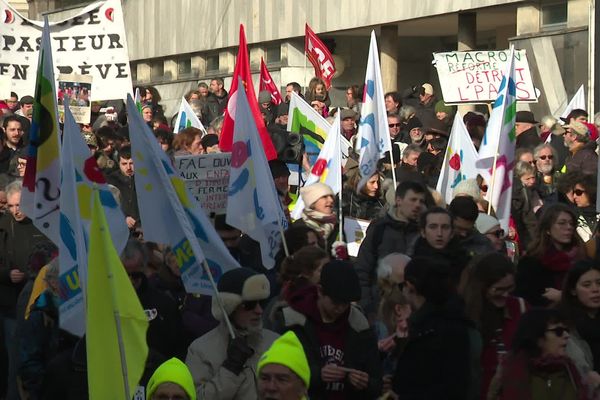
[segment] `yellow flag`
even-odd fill
[[[88,262],[87,307],[86,334],[88,384],[90,400],[131,399],[142,376],[148,352],[146,337],[148,321],[134,289],[114,247],[97,189],[94,194]],[[125,396],[125,382],[128,385],[129,399]]]

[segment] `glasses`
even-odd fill
[[[27,163],[28,162],[18,162],[17,165],[17,167],[26,167]]]
[[[389,128],[396,128],[401,126],[401,124],[400,123],[396,123],[394,124],[388,124]]]
[[[538,157],[540,158],[538,159],[544,160],[549,159],[547,160],[551,160],[553,159],[553,155],[542,155]]]
[[[546,332],[552,332],[558,337],[562,337],[566,332],[567,334],[570,332],[569,328],[563,327],[555,327],[557,328],[547,329]]]
[[[574,189],[573,192],[573,194],[577,196],[582,196],[585,192],[586,194],[586,191],[581,189]]]
[[[505,237],[505,233],[503,229],[498,229],[498,230],[490,232],[489,232],[486,234],[493,235],[500,239]]]
[[[500,287],[491,287],[491,291],[495,294],[504,294],[513,292],[513,291],[515,287],[514,285],[508,285],[510,286]]]
[[[259,304],[263,310],[266,302],[267,301],[263,300],[261,301],[247,301],[242,303],[242,307],[243,307],[245,311],[250,311],[254,310]]]

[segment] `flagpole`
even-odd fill
[[[304,55],[304,69],[303,86],[302,84],[303,91],[302,95],[304,95],[305,92],[306,94],[307,88],[306,84],[307,78],[307,55],[306,50],[305,48]]]
[[[235,339],[236,337],[235,333],[228,315],[226,311],[216,284],[213,276],[207,261],[204,257],[203,264],[206,272],[210,282],[213,287],[215,294],[214,295],[217,301],[219,307],[222,313],[230,335],[232,339]]]
[[[498,141],[498,146],[496,149],[493,162],[492,168],[491,181],[489,184],[488,204],[487,215],[491,215],[493,199],[495,179],[496,179],[496,167],[498,155],[499,143]],[[488,103],[488,109],[491,117],[492,107],[491,103]]]
[[[394,188],[394,191],[397,187],[397,182],[395,170],[395,161],[393,155],[393,149],[395,145],[392,141],[390,136],[390,158],[392,169],[392,176]]]
[[[278,224],[280,233],[281,235],[283,248],[284,250],[285,256],[289,258],[290,254],[287,243],[285,237],[283,228],[282,224],[280,220],[278,220]]]
[[[344,191],[340,188],[338,195],[339,201],[339,235],[340,241],[343,241],[343,214],[342,209],[343,211],[342,200],[342,191]]]

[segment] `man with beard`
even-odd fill
[[[554,149],[550,143],[543,143],[536,147],[533,152],[536,170],[537,170],[536,179],[536,186],[538,189],[541,199],[546,205],[554,203],[558,201],[558,197],[556,187],[556,182],[560,174],[555,167],[558,160]]]
[[[218,290],[222,304],[221,309],[216,297],[212,297],[212,313],[220,323],[217,327],[194,341],[189,347],[186,362],[194,380],[198,397],[204,399],[257,399],[256,371],[258,362],[262,355],[279,335],[262,327],[263,301],[269,298],[270,292],[269,282],[265,276],[246,268],[235,268],[224,273],[218,283]],[[235,333],[235,338],[231,339],[225,317],[228,317]]]

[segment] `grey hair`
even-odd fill
[[[518,161],[515,167],[515,175],[520,178],[526,174],[530,174],[535,175],[535,167],[528,163],[529,162],[522,161]]]
[[[23,186],[22,181],[20,180],[15,180],[6,186],[5,190],[7,197],[13,194],[17,193],[21,193]]]
[[[388,279],[391,275],[393,270],[393,266],[399,261],[404,261],[407,263],[412,259],[405,254],[401,253],[391,253],[381,258],[378,262],[377,271],[377,275],[378,279]]]
[[[546,115],[541,119],[540,124],[547,129],[552,129],[555,125],[558,122],[556,118],[550,115]]]
[[[406,147],[402,153],[402,160],[406,160],[411,153],[416,153],[421,154],[424,150],[419,144],[413,143]]]
[[[398,114],[400,117],[401,121],[406,121],[412,117],[416,112],[416,111],[415,107],[408,105],[404,105],[399,109]]]
[[[553,162],[558,159],[558,156],[556,151],[554,147],[548,143],[542,143],[535,147],[533,151],[534,159],[537,160],[541,151],[547,148],[551,150],[553,157]]]

